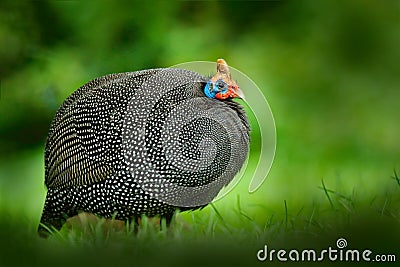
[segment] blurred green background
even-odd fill
[[[33,236],[39,219],[45,195],[43,154],[46,135],[55,112],[64,99],[80,86],[92,79],[105,74],[169,66],[188,61],[226,59],[229,64],[249,76],[263,91],[273,111],[277,129],[277,149],[275,161],[267,180],[256,193],[250,194],[246,191],[251,178],[242,180],[232,193],[216,203],[222,214],[229,213],[239,196],[245,212],[261,225],[273,217],[294,220],[299,216],[311,218],[318,213],[317,220],[334,232],[335,225],[358,216],[363,223],[388,218],[391,229],[376,228],[391,233],[392,241],[399,240],[400,204],[400,187],[395,178],[395,172],[400,173],[400,1],[394,1],[209,1],[95,1],[13,1],[5,0],[0,3],[0,136],[0,224],[15,223]],[[324,218],[324,213],[331,208],[344,210],[339,217],[335,212]],[[322,180],[330,193],[329,199],[322,188]],[[254,136],[253,148],[259,144]]]

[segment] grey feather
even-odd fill
[[[45,225],[52,225],[59,229],[66,218],[75,215],[79,211],[87,211],[106,217],[116,216],[116,218],[125,220],[145,214],[149,216],[167,216],[173,213],[176,208],[184,209],[193,209],[209,204],[222,188],[229,183],[240,169],[246,159],[249,147],[249,126],[245,112],[239,104],[230,100],[222,101],[205,97],[203,88],[208,79],[192,71],[168,68],[108,75],[94,80],[81,87],[65,100],[57,112],[50,129],[45,148],[45,181],[48,191],[41,221]],[[39,226],[39,232],[44,232],[43,228]]]

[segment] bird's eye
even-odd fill
[[[216,83],[217,86],[220,91],[227,87],[227,85],[224,81],[220,80],[219,79]]]

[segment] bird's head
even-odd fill
[[[232,98],[240,97],[240,98],[244,99],[244,95],[234,80],[232,80],[229,68],[225,60],[221,59],[217,59],[217,72],[207,83],[204,89],[205,95],[210,98],[215,98],[221,100]]]

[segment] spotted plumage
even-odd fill
[[[229,97],[223,101],[207,96],[204,91],[209,80],[197,73],[183,69],[166,68],[108,75],[94,80],[81,87],[65,100],[57,112],[50,129],[45,148],[45,184],[48,190],[39,228],[39,233],[44,236],[48,234],[45,226],[60,229],[65,220],[81,212],[88,212],[108,218],[115,216],[116,219],[127,220],[145,215],[150,216],[160,216],[170,218],[177,208],[181,210],[195,209],[207,205],[240,169],[247,156],[249,143],[249,127],[246,115],[241,106]],[[235,82],[235,87],[229,87],[238,90]]]

